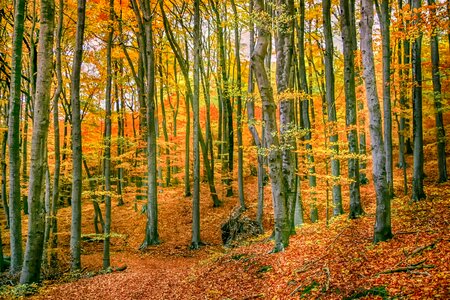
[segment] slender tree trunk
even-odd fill
[[[261,137],[259,135],[255,125],[256,125],[254,101],[254,74],[253,70],[250,65],[248,79],[248,98],[246,102],[247,113],[248,119],[248,127],[251,134],[254,142],[257,148],[258,156],[258,166],[257,170],[258,178],[258,190],[257,213],[256,220],[262,232],[263,230],[263,223],[264,201],[264,177],[265,173],[264,164],[264,158],[260,150],[262,146],[261,140],[264,136],[264,132],[262,132]],[[254,52],[255,44],[255,34],[254,25],[252,21],[250,21],[250,39],[249,44],[250,56]],[[249,12],[251,16],[253,14],[254,0],[250,0],[249,6]]]
[[[199,83],[200,67],[201,35],[200,30],[200,0],[195,0],[194,3],[194,82],[193,105],[193,121],[194,135],[193,139],[194,163],[194,185],[192,217],[192,240],[190,248],[193,249],[197,249],[201,246],[200,229],[200,162],[199,139],[199,132],[200,128],[199,117],[199,105],[200,87]]]
[[[58,17],[58,22],[56,32],[56,45],[55,49],[56,63],[57,88],[53,100],[53,117],[55,157],[55,162],[51,206],[52,210],[51,215],[51,246],[50,265],[52,268],[56,268],[57,262],[57,250],[56,250],[58,243],[57,216],[59,196],[60,176],[61,167],[60,138],[59,115],[59,99],[62,92],[63,82],[62,74],[61,53],[62,52],[61,45],[62,32],[63,28],[64,6],[64,0],[59,0]]]
[[[348,145],[350,156],[348,160],[348,176],[351,181],[349,186],[350,200],[350,208],[349,217],[353,219],[363,214],[364,212],[361,205],[360,197],[359,158],[358,160],[359,151],[358,144],[357,121],[356,96],[355,85],[354,51],[356,39],[351,35],[355,33],[352,20],[354,11],[354,0],[340,0],[341,20],[341,24],[344,58],[344,78],[345,86],[344,86],[346,102],[346,120]]]
[[[105,216],[104,237],[103,260],[103,269],[106,270],[110,267],[110,242],[111,220],[111,128],[112,100],[111,102],[112,88],[112,46],[114,31],[114,22],[115,18],[114,5],[114,0],[109,0],[109,21],[106,52],[107,70],[107,76],[105,96],[105,130],[104,145],[105,143],[104,164],[105,190]]]
[[[10,208],[8,204],[7,191],[7,173],[6,152],[8,140],[8,131],[4,131],[2,139],[1,158],[1,192],[2,202],[5,214],[6,222],[6,228],[10,228]]]
[[[162,64],[162,54],[159,57],[159,66],[158,66],[160,81],[160,90],[159,88],[160,96],[160,104],[162,116],[162,126],[163,130],[164,140],[166,144],[164,148],[165,148],[165,163],[166,165],[165,184],[166,187],[170,185],[171,179],[171,174],[170,157],[169,138],[168,134],[166,113],[164,99],[163,65]],[[170,97],[169,93],[166,94]]]
[[[391,60],[390,37],[390,18],[391,8],[388,0],[376,0],[376,7],[381,29],[382,40],[383,72],[382,70],[383,78],[383,109],[384,135],[386,158],[386,177],[389,190],[389,195],[391,198],[394,196],[393,173],[392,136],[392,123],[391,100],[391,81],[390,77],[391,73]],[[381,1],[381,5],[377,2]]]
[[[153,22],[151,8],[149,2],[141,3],[144,16],[144,23],[146,50],[145,54],[147,63],[146,68],[146,79],[147,121],[148,125],[147,144],[148,159],[147,161],[148,181],[147,204],[147,220],[145,240],[141,246],[141,249],[151,245],[159,244],[158,223],[157,189],[157,155],[156,142],[155,111],[156,107],[155,102],[155,67],[153,47],[153,31],[152,26]]]
[[[374,13],[372,0],[362,0],[360,29],[361,41],[361,47],[363,63],[363,73],[365,82],[367,103],[370,117],[370,131],[372,152],[373,170],[373,177],[376,195],[376,220],[374,230],[374,243],[387,240],[392,237],[391,222],[391,207],[389,193],[386,178],[386,161],[385,150],[383,140],[381,120],[381,111],[377,93],[372,40],[372,30]]]
[[[399,69],[400,91],[400,118],[396,116],[398,128],[399,149],[398,162],[398,167],[402,169],[403,173],[403,177],[404,195],[407,195],[408,191],[407,183],[406,164],[406,145],[405,141],[406,133],[406,117],[407,89],[406,85],[408,74],[409,73],[404,67],[405,65],[409,65],[409,43],[405,40],[400,40],[398,44],[398,61]],[[403,0],[398,0],[398,7],[401,12],[403,9]],[[402,24],[400,29],[403,34],[405,31],[405,27],[402,19]]]
[[[34,106],[34,119],[32,141],[30,172],[29,186],[28,190],[29,208],[28,237],[26,245],[24,262],[20,279],[20,284],[38,282],[40,277],[44,238],[45,213],[44,196],[44,179],[47,169],[47,143],[49,120],[50,92],[52,80],[53,60],[54,22],[54,0],[40,0],[41,11],[40,16],[40,39],[38,53],[38,68],[36,86],[36,92]]]
[[[233,173],[233,156],[234,144],[233,121],[233,115],[231,101],[231,97],[229,89],[229,80],[226,66],[226,52],[224,32],[222,24],[222,20],[218,6],[220,2],[216,3],[215,0],[210,0],[209,3],[210,3],[215,16],[217,32],[218,48],[218,62],[220,71],[219,84],[222,101],[221,101],[223,109],[222,118],[223,116],[222,147],[222,158],[224,182],[226,186],[226,196],[229,197],[233,195],[232,187],[231,185]]]
[[[261,22],[258,22],[258,36],[254,51],[251,57],[251,65],[255,75],[260,95],[262,100],[263,112],[263,118],[266,126],[265,139],[267,143],[269,167],[269,175],[271,179],[275,226],[274,230],[275,240],[275,246],[273,252],[281,251],[288,246],[290,233],[286,200],[282,172],[282,158],[276,120],[276,106],[273,95],[273,91],[264,65],[264,61],[267,54],[268,45],[270,41],[270,36],[268,28]],[[264,13],[263,0],[255,0],[254,7],[256,15]]]
[[[295,140],[290,132],[295,128],[294,111],[294,102],[292,98],[287,96],[292,87],[291,77],[293,38],[293,1],[289,0],[278,0],[276,6],[277,24],[276,26],[278,30],[275,42],[276,52],[276,78],[278,98],[280,99],[279,105],[280,109],[280,128],[282,148],[282,170],[285,195],[285,203],[289,215],[294,211],[295,199],[295,172],[296,166],[294,153],[296,145]],[[296,231],[291,225],[291,231]]]
[[[22,56],[22,43],[24,31],[24,20],[25,0],[16,0],[14,7],[14,24],[12,44],[11,76],[8,127],[9,172],[10,228],[10,248],[11,258],[10,273],[13,274],[19,272],[22,266],[23,253],[22,246],[22,229],[20,199],[20,108],[21,86]]]
[[[423,188],[424,174],[423,130],[422,105],[422,70],[421,61],[422,33],[418,33],[420,34],[414,39],[412,47],[412,64],[413,86],[413,101],[414,107],[413,111],[414,141],[414,154],[413,175],[412,198],[413,201],[418,201],[427,197],[426,196]],[[412,10],[418,10],[421,6],[421,0],[412,0]],[[415,11],[416,18],[420,18],[420,12]],[[417,20],[412,23],[416,24]]]
[[[340,177],[340,161],[338,157],[339,151],[337,128],[337,122],[335,100],[334,73],[333,60],[333,43],[331,25],[331,17],[330,13],[331,7],[331,0],[323,0],[323,7],[324,28],[325,44],[325,67],[326,89],[327,111],[330,130],[330,148],[332,153],[331,156],[331,174],[335,179],[333,182],[333,205],[334,203],[333,215],[336,216],[343,213],[342,201],[341,186],[336,180]]]
[[[81,270],[81,203],[82,181],[82,145],[81,126],[80,87],[80,81],[85,24],[86,0],[78,0],[77,21],[76,39],[72,72],[71,93],[72,117],[72,162],[73,166],[72,175],[72,213],[71,236],[70,246],[71,252],[71,267],[72,271]]]
[[[433,90],[434,94],[435,116],[436,128],[438,168],[439,170],[439,182],[446,182],[448,178],[447,179],[446,156],[446,152],[445,129],[443,119],[442,106],[441,82],[440,78],[439,61],[440,57],[439,53],[439,49],[438,36],[436,32],[436,27],[433,26],[433,31],[430,39],[432,67]],[[436,9],[432,7],[431,12],[431,19],[436,18]],[[435,0],[428,0],[428,5],[435,5]]]
[[[240,47],[239,20],[236,5],[234,0],[231,0],[231,5],[233,10],[234,16],[234,32],[235,48],[236,70],[236,76],[237,102],[237,131],[238,153],[238,189],[239,201],[241,209],[244,210],[245,208],[244,189],[243,166],[243,148],[242,125],[242,74],[241,70]]]
[[[96,191],[96,183],[92,177],[87,164],[86,160],[83,157],[83,164],[89,184],[90,191],[93,193],[92,199],[94,210],[94,227],[96,234],[99,234],[104,232],[105,224],[101,210],[99,204],[98,196],[95,195]],[[98,223],[100,223],[101,227],[101,231],[98,227]]]
[[[301,101],[301,126],[306,132],[304,138],[305,142],[306,154],[308,169],[308,182],[310,190],[310,196],[315,204],[317,200],[316,193],[317,180],[316,175],[313,147],[311,143],[312,135],[312,128],[310,118],[310,102],[307,96],[309,93],[307,78],[306,73],[304,41],[305,29],[305,0],[300,0],[300,22],[297,30],[298,44],[298,61],[299,59],[298,75],[300,91],[305,95]],[[300,179],[298,178],[298,187],[301,187]],[[315,108],[311,105],[311,113]],[[301,199],[300,194],[296,199]],[[302,213],[303,211],[298,210],[298,213]],[[301,205],[301,203],[297,203],[296,206]],[[296,192],[300,193],[300,189]]]

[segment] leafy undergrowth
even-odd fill
[[[93,277],[93,271],[100,269],[102,243],[83,241],[83,257],[84,275],[76,276],[74,280],[66,275],[62,281],[46,281],[35,299],[256,299],[261,298],[292,299],[350,299],[371,298],[388,299],[405,298],[409,299],[450,298],[450,183],[427,187],[427,201],[409,204],[410,197],[395,198],[392,203],[393,239],[376,245],[372,245],[372,231],[374,219],[374,205],[367,205],[365,216],[351,222],[344,216],[333,219],[327,227],[325,223],[307,224],[297,230],[296,235],[291,238],[290,246],[282,253],[270,254],[273,245],[269,238],[270,232],[246,243],[238,248],[228,249],[220,245],[220,225],[236,202],[231,197],[221,208],[213,209],[207,196],[202,197],[202,237],[207,245],[197,252],[188,249],[190,238],[190,207],[178,188],[164,190],[160,206],[161,245],[152,247],[143,253],[137,250],[142,239],[145,217],[135,213],[131,204],[114,208],[113,231],[121,234],[113,239],[112,263],[116,266],[127,266],[126,270]],[[92,210],[85,208],[84,232],[90,231]],[[61,213],[61,221],[70,214],[66,208]],[[62,263],[67,264],[67,254],[61,253]],[[62,244],[68,243],[68,236],[62,235]],[[62,226],[68,234],[68,222]]]
[[[8,286],[1,288],[0,297],[28,297],[33,294],[34,299],[264,299],[373,299],[407,299],[450,298],[450,183],[434,184],[435,177],[431,169],[426,180],[426,200],[416,203],[410,203],[410,196],[400,196],[392,200],[392,224],[394,235],[392,240],[376,245],[372,244],[375,204],[375,195],[371,184],[362,187],[362,199],[366,215],[350,222],[345,215],[332,219],[327,227],[323,208],[320,223],[303,225],[290,240],[290,246],[283,252],[270,255],[273,245],[269,238],[272,226],[271,213],[270,186],[266,187],[266,212],[264,222],[266,233],[231,249],[222,246],[220,226],[227,218],[238,202],[236,197],[225,198],[219,189],[223,206],[213,209],[206,184],[202,186],[201,203],[201,228],[202,240],[207,245],[196,251],[189,250],[192,212],[190,198],[183,197],[182,187],[165,188],[159,191],[159,228],[161,244],[150,247],[144,252],[137,250],[144,238],[145,216],[140,211],[140,202],[135,212],[133,199],[128,198],[124,206],[113,206],[113,216],[111,246],[112,271],[102,272],[102,242],[89,237],[94,233],[92,204],[86,199],[83,206],[83,235],[87,237],[82,241],[82,273],[69,274],[70,207],[62,208],[58,214],[59,242],[58,255],[60,267],[58,275],[44,274],[46,278],[41,286]],[[256,179],[248,176],[246,183],[247,216],[253,219],[256,209]],[[9,249],[7,232],[3,235],[4,249]],[[25,218],[23,228],[25,236],[27,226]],[[397,170],[396,178],[401,178],[401,171]],[[402,186],[402,181],[394,183],[398,187]],[[396,190],[396,195],[402,195],[402,190]],[[304,199],[306,208],[309,199]]]

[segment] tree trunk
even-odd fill
[[[300,0],[300,19],[297,30],[298,48],[298,58],[299,62],[298,71],[298,77],[300,92],[304,94],[302,98],[300,112],[301,110],[301,126],[305,131],[304,139],[306,143],[305,147],[306,149],[306,160],[308,167],[308,182],[310,190],[310,196],[315,204],[317,200],[316,192],[317,180],[315,166],[315,161],[313,147],[311,143],[312,135],[312,128],[310,118],[310,102],[307,96],[310,92],[308,85],[306,73],[304,41],[305,29],[305,0]],[[297,194],[300,194],[296,197],[299,203],[296,203],[296,207],[297,213],[303,213],[302,207],[298,207],[302,210],[297,210],[297,205],[301,205],[300,189],[301,183],[300,178],[297,178],[298,184],[298,189]],[[311,113],[315,110],[311,105]],[[303,223],[303,217],[298,217]],[[300,225],[297,221],[296,225]]]
[[[348,176],[350,180],[349,192],[350,194],[350,208],[349,217],[353,219],[365,213],[361,205],[360,197],[359,158],[358,160],[359,152],[358,142],[357,123],[356,94],[355,87],[354,52],[356,38],[351,35],[356,34],[352,21],[354,10],[354,0],[341,0],[340,3],[341,16],[340,16],[343,45],[344,59],[344,77],[345,87],[344,85],[346,104],[346,120],[348,145],[350,156],[348,160]]]
[[[413,157],[414,155],[413,172],[412,197],[412,201],[418,201],[427,197],[426,196],[423,188],[424,174],[423,130],[422,105],[422,78],[421,53],[422,33],[418,33],[420,34],[414,39],[412,47],[412,65],[413,87],[413,101],[414,107],[413,112],[414,150]],[[418,10],[421,6],[421,0],[412,0],[412,10]],[[420,12],[415,12],[417,18],[420,18]],[[417,20],[412,22],[414,24],[419,21]]]
[[[249,99],[247,99],[246,104],[247,111],[248,127],[251,134],[254,142],[257,148],[258,156],[258,165],[257,169],[258,179],[258,190],[257,213],[256,220],[262,232],[263,230],[263,222],[264,200],[264,177],[265,173],[264,164],[264,158],[260,150],[262,146],[261,140],[264,136],[264,132],[262,132],[261,137],[259,135],[255,125],[256,122],[254,108],[254,74],[253,70],[250,64],[248,79],[248,90],[247,90]],[[253,53],[255,45],[255,34],[254,25],[252,21],[250,21],[250,38],[249,45],[250,55]],[[251,16],[253,14],[254,0],[250,0],[249,6],[249,12]]]
[[[52,268],[56,268],[57,262],[57,250],[56,250],[58,243],[57,216],[59,196],[60,176],[61,166],[60,139],[59,116],[59,99],[62,92],[63,84],[62,72],[61,55],[62,51],[61,46],[61,42],[63,26],[64,8],[64,0],[59,0],[58,17],[58,22],[56,32],[56,45],[55,49],[56,63],[55,69],[57,78],[57,88],[53,100],[53,120],[54,134],[55,160],[52,197],[51,204],[52,211],[51,214],[51,244],[50,265]]]
[[[335,179],[333,182],[333,205],[334,203],[333,215],[336,216],[343,213],[342,201],[341,186],[336,180],[340,177],[340,161],[338,157],[339,151],[337,128],[337,122],[335,100],[335,91],[333,59],[333,44],[331,24],[331,17],[330,13],[331,7],[331,0],[323,0],[323,7],[324,28],[325,44],[325,67],[326,89],[327,110],[330,133],[329,137],[330,141],[331,159],[331,174]]]
[[[293,87],[291,77],[293,38],[293,1],[289,0],[278,0],[276,5],[277,25],[278,30],[275,41],[276,53],[276,76],[277,92],[279,100],[280,112],[280,127],[282,155],[282,169],[285,201],[289,217],[294,210],[296,185],[295,184],[295,173],[296,167],[294,151],[296,147],[296,143],[293,135],[289,133],[295,128],[294,111],[294,101],[288,94]],[[295,229],[291,226],[290,230],[295,232]],[[289,222],[292,226],[294,222]]]
[[[153,31],[152,26],[153,22],[151,8],[149,2],[144,2],[142,7],[143,13],[145,36],[145,53],[147,65],[146,68],[146,78],[147,80],[145,89],[147,104],[147,123],[148,128],[147,141],[147,151],[148,158],[147,162],[148,180],[147,205],[147,222],[145,239],[141,247],[141,249],[151,245],[159,244],[158,223],[157,190],[157,155],[156,142],[155,111],[156,107],[155,102],[155,67],[153,47]]]
[[[9,170],[9,172],[10,230],[10,248],[11,258],[10,273],[13,274],[19,272],[22,266],[23,253],[22,246],[22,228],[20,198],[20,107],[21,85],[22,57],[22,45],[24,30],[24,20],[25,0],[16,0],[14,11],[14,23],[12,47],[11,75],[9,108],[8,129]]]
[[[39,281],[41,268],[44,238],[45,211],[44,198],[44,179],[47,169],[47,143],[49,120],[50,92],[52,80],[53,60],[54,20],[54,0],[41,0],[40,3],[41,10],[40,15],[40,31],[38,55],[38,68],[36,86],[36,92],[34,106],[34,118],[31,155],[30,164],[30,174],[28,192],[29,208],[28,237],[26,245],[24,262],[20,279],[20,284],[27,284]]]
[[[391,60],[390,37],[390,18],[391,8],[388,0],[381,0],[381,5],[379,5],[378,0],[375,0],[376,6],[381,29],[382,42],[383,70],[382,72],[383,76],[383,107],[384,135],[386,158],[386,177],[389,190],[389,195],[391,198],[394,196],[393,173],[392,138],[392,123],[391,100],[391,81],[390,77],[391,73]]]
[[[372,152],[373,170],[373,178],[376,195],[376,220],[374,230],[374,243],[387,240],[392,237],[391,224],[391,207],[386,178],[386,163],[385,150],[383,141],[381,119],[381,111],[377,93],[372,40],[372,35],[373,17],[374,13],[372,0],[363,0],[361,11],[362,13],[360,27],[361,45],[363,68],[363,74],[365,82],[367,103],[370,117],[370,131]]]
[[[275,240],[275,246],[273,252],[281,251],[288,246],[290,231],[287,211],[287,207],[282,172],[282,161],[280,145],[276,120],[276,106],[273,95],[273,91],[265,68],[264,63],[270,38],[269,30],[259,21],[257,28],[258,32],[258,36],[254,51],[251,57],[251,65],[255,75],[260,95],[262,100],[263,112],[263,118],[266,126],[265,139],[267,143],[269,168],[269,175],[271,179],[275,226],[274,230]],[[264,8],[262,0],[255,0],[255,14],[263,14]]]
[[[241,70],[240,47],[239,20],[236,5],[234,0],[231,0],[231,5],[233,10],[234,16],[234,32],[235,48],[236,70],[236,84],[237,94],[237,125],[238,159],[238,189],[239,201],[241,209],[243,210],[247,207],[245,206],[244,191],[243,164],[243,148],[242,125],[242,74]]]
[[[77,21],[76,40],[75,44],[74,57],[72,71],[71,94],[72,116],[72,162],[73,166],[72,177],[72,211],[71,234],[70,246],[71,252],[71,268],[73,272],[81,269],[81,204],[82,182],[82,138],[81,134],[80,81],[84,36],[85,22],[86,0],[78,0]]]
[[[440,78],[439,61],[440,57],[439,53],[439,49],[438,36],[436,32],[436,27],[433,26],[433,31],[430,39],[432,67],[432,74],[434,98],[435,112],[436,131],[437,145],[437,151],[439,174],[439,182],[447,182],[446,155],[445,149],[446,147],[445,133],[445,129],[443,120],[442,105],[441,82]],[[431,8],[431,17],[432,19],[436,18],[436,8]],[[428,5],[435,5],[435,0],[428,0]]]
[[[106,270],[110,267],[110,242],[111,220],[111,128],[112,100],[111,102],[112,88],[112,46],[114,31],[114,21],[115,17],[114,6],[114,0],[109,0],[109,20],[106,51],[107,75],[105,97],[105,129],[104,144],[105,144],[104,161],[105,197],[105,216],[104,237],[103,260],[103,269]]]
[[[8,131],[4,131],[2,139],[1,158],[1,194],[3,207],[5,214],[6,224],[6,228],[10,228],[10,209],[8,204],[7,191],[7,173],[6,152],[7,146],[8,140],[7,142],[8,136]]]
[[[199,132],[200,128],[199,115],[199,105],[200,87],[199,83],[200,73],[201,38],[200,27],[200,0],[195,0],[194,4],[194,76],[193,110],[193,119],[194,135],[193,139],[194,165],[194,178],[192,216],[192,240],[190,248],[193,249],[197,249],[201,246],[200,229],[200,163],[199,140]]]

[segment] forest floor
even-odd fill
[[[427,168],[426,189],[427,199],[417,203],[410,203],[410,196],[404,196],[401,189],[396,190],[397,197],[392,201],[392,224],[394,236],[390,241],[373,245],[372,241],[374,221],[375,199],[372,182],[362,187],[361,193],[366,214],[357,220],[349,221],[346,215],[331,219],[328,227],[323,219],[319,223],[303,225],[290,240],[290,245],[283,253],[269,254],[274,244],[269,240],[271,224],[270,188],[266,186],[266,216],[264,222],[267,233],[243,243],[237,248],[222,247],[220,227],[237,204],[237,197],[224,198],[224,205],[219,208],[213,208],[206,185],[202,186],[201,203],[201,220],[202,240],[207,245],[198,250],[189,250],[191,227],[191,200],[183,196],[182,187],[164,188],[159,191],[159,228],[161,244],[142,251],[137,250],[144,237],[145,215],[134,210],[134,204],[131,199],[122,206],[113,208],[112,232],[116,233],[112,239],[111,260],[114,267],[126,266],[125,271],[115,271],[106,274],[99,272],[102,265],[102,242],[83,240],[82,264],[84,268],[80,274],[66,274],[56,280],[45,280],[31,299],[264,299],[288,299],[293,298],[320,299],[358,299],[362,298],[397,299],[450,299],[450,183],[436,184],[435,172],[430,161]],[[59,258],[63,269],[68,270],[69,263],[70,207],[59,210],[60,250]],[[249,217],[253,217],[256,206],[256,178],[248,177],[246,193]],[[83,207],[83,234],[93,233],[93,207],[86,201]],[[3,231],[4,248],[9,249],[8,238]],[[396,178],[401,178],[401,171],[397,170]],[[399,179],[395,186],[403,186]]]

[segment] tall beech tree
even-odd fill
[[[29,211],[28,230],[28,237],[26,245],[24,262],[21,274],[20,281],[22,284],[27,283],[38,282],[40,278],[41,266],[44,243],[44,229],[46,213],[44,203],[44,194],[45,188],[44,181],[47,171],[47,142],[49,122],[49,112],[51,93],[53,62],[54,25],[55,5],[54,0],[40,0],[40,30],[37,61],[38,65],[37,71],[36,92],[34,99],[34,112],[29,181],[28,190]]]
[[[22,58],[22,44],[24,32],[24,24],[25,0],[16,0],[14,7],[14,23],[12,45],[12,59],[11,64],[10,87],[9,115],[8,120],[8,137],[9,163],[9,199],[10,203],[9,207],[10,211],[10,248],[11,256],[10,273],[13,274],[19,272],[22,266],[23,255],[22,244],[22,224],[20,198],[20,113]]]
[[[153,245],[159,244],[158,221],[157,190],[157,160],[156,137],[155,111],[156,107],[155,98],[155,68],[153,27],[153,8],[149,1],[140,1],[140,6],[142,11],[144,26],[145,46],[146,78],[145,90],[147,109],[147,152],[147,168],[148,180],[147,203],[147,221],[145,238],[141,248]]]
[[[333,177],[333,186],[332,190],[333,204],[333,215],[335,216],[343,214],[341,185],[337,182],[340,176],[340,161],[338,157],[339,153],[337,126],[337,120],[335,98],[335,86],[334,67],[333,60],[334,50],[331,25],[331,0],[323,0],[322,5],[323,19],[325,43],[325,56],[324,60],[325,68],[326,90],[325,94],[327,103],[327,114],[330,131],[329,135],[331,156],[331,174]]]
[[[291,132],[295,128],[294,113],[294,102],[292,96],[289,95],[293,87],[291,77],[291,72],[293,52],[293,16],[294,3],[290,0],[278,0],[276,3],[276,24],[277,32],[275,40],[276,50],[276,75],[277,97],[279,100],[279,110],[282,156],[282,169],[285,198],[284,203],[288,212],[294,212],[296,181],[296,164],[294,152],[295,150],[295,140]],[[294,225],[290,221],[289,225]]]
[[[439,182],[446,182],[448,178],[447,176],[446,155],[445,147],[446,149],[445,130],[442,110],[443,106],[443,102],[441,88],[441,79],[439,65],[440,67],[439,40],[436,28],[434,25],[431,34],[430,41],[432,68],[432,75],[434,99],[436,128],[437,148],[437,155],[439,174]],[[436,8],[433,6],[436,4],[434,0],[428,0],[428,3],[431,7],[430,11],[431,13],[430,17],[434,20],[436,17]]]
[[[240,206],[243,211],[246,207],[245,204],[244,193],[243,158],[243,148],[242,125],[242,83],[242,72],[241,68],[240,47],[239,20],[237,9],[236,5],[234,0],[231,0],[231,4],[234,16],[234,39],[235,45],[234,50],[236,69],[236,87],[237,93],[236,97],[237,103],[237,124],[238,158],[238,193]]]
[[[86,4],[86,0],[78,0],[77,19],[74,57],[72,67],[71,87],[72,129],[72,182],[72,198],[71,203],[72,211],[71,234],[70,246],[71,254],[71,268],[73,271],[81,269],[81,205],[82,183],[82,147],[81,124],[80,86],[81,68],[83,53],[84,34],[85,28]]]
[[[255,48],[251,56],[251,65],[254,72],[262,103],[263,109],[263,119],[265,123],[265,139],[267,143],[269,172],[269,176],[271,181],[273,208],[274,206],[274,217],[275,223],[274,227],[275,246],[272,252],[278,252],[283,250],[289,243],[290,230],[285,192],[283,181],[282,166],[282,153],[280,145],[276,116],[276,106],[272,89],[265,66],[265,59],[267,55],[268,44],[270,43],[270,33],[266,22],[268,17],[264,9],[264,5],[262,0],[255,0],[254,5],[255,14],[259,17],[257,28],[258,36],[256,42]]]
[[[312,198],[312,206],[311,210],[315,213],[311,214],[316,217],[317,205],[317,194],[316,196],[317,179],[315,167],[315,161],[313,151],[313,147],[311,142],[312,136],[312,127],[310,115],[310,107],[312,112],[314,111],[314,107],[310,106],[310,90],[308,87],[305,59],[305,42],[304,38],[305,34],[305,1],[301,0],[299,4],[299,23],[297,27],[298,57],[298,85],[301,93],[303,93],[301,101],[301,105],[300,109],[301,113],[300,120],[301,118],[301,126],[305,131],[304,139],[306,143],[305,147],[307,152],[306,154],[308,167],[308,181],[311,192],[310,194]],[[300,213],[301,204],[300,197],[297,197],[295,206],[298,213]],[[300,187],[300,179],[297,175],[298,187]],[[317,222],[317,218],[314,218],[310,221]],[[296,213],[297,220],[302,219]],[[299,195],[301,191],[297,190],[297,195]],[[296,225],[300,225],[297,221]]]
[[[340,18],[343,44],[344,64],[344,87],[346,102],[346,115],[347,137],[350,156],[348,160],[348,176],[351,181],[349,186],[350,196],[350,207],[349,218],[355,218],[363,213],[360,198],[360,186],[359,161],[358,157],[359,153],[357,127],[357,118],[355,80],[354,51],[356,40],[356,30],[353,22],[354,14],[354,8],[355,4],[354,0],[340,0],[340,7],[341,14]]]
[[[391,6],[388,0],[375,0],[376,8],[381,29],[382,45],[382,51],[383,69],[382,73],[383,83],[383,111],[384,133],[384,137],[386,157],[386,175],[390,197],[393,197],[393,190],[394,186],[393,179],[393,163],[392,140],[392,123],[391,100],[391,60],[390,25],[390,20]]]
[[[423,128],[423,109],[422,105],[423,101],[422,88],[422,58],[421,54],[422,44],[422,34],[419,29],[415,34],[412,46],[412,66],[413,88],[413,112],[414,154],[412,192],[412,201],[418,201],[426,197],[423,186],[424,176]],[[421,0],[412,0],[412,7],[414,15],[412,24],[418,26],[421,15],[419,10],[421,6]]]
[[[200,231],[200,159],[199,138],[200,124],[199,120],[200,112],[199,114],[200,86],[200,55],[201,50],[200,15],[200,0],[194,0],[194,82],[193,105],[193,110],[194,116],[193,120],[194,134],[193,140],[194,160],[194,175],[192,215],[192,236],[191,249],[197,249],[201,246]]]
[[[111,98],[112,94],[112,46],[114,31],[114,22],[115,18],[114,5],[114,0],[109,0],[109,19],[106,50],[106,77],[105,104],[105,130],[104,143],[105,147],[104,154],[104,164],[105,196],[105,216],[104,237],[103,260],[103,269],[108,269],[110,266],[110,241],[111,219],[111,139],[112,123],[111,119],[112,109],[112,102]]]
[[[372,152],[373,169],[372,169],[374,185],[376,194],[376,218],[374,230],[374,243],[387,240],[392,237],[391,222],[391,206],[389,193],[386,178],[386,158],[382,132],[381,116],[381,112],[377,90],[374,60],[372,35],[372,31],[374,19],[373,0],[362,0],[361,9],[361,18],[360,27],[361,45],[363,68],[363,74],[365,83],[367,104],[369,110],[370,126],[370,132]]]

